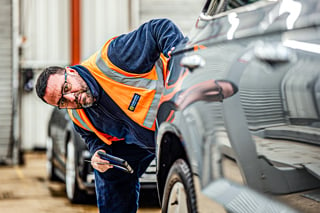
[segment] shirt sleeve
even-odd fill
[[[168,53],[171,49],[179,44],[179,42],[183,40],[184,36],[175,24],[171,21],[167,19],[154,19],[141,25],[138,29],[126,34],[121,35],[112,41],[108,49],[108,56],[112,63],[124,70],[128,72],[137,73],[143,73],[148,72],[159,58],[161,52],[168,58]]]

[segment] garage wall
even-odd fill
[[[81,43],[81,56],[82,60],[86,59],[94,53],[109,39],[119,34],[126,33],[129,29],[128,21],[129,1],[127,0],[82,0],[81,11],[81,34],[82,38]]]
[[[23,47],[23,54],[21,58],[21,66],[24,68],[42,68],[49,65],[67,65],[70,60],[70,34],[69,27],[70,29],[69,13],[70,9],[69,5],[69,1],[63,0],[21,0],[21,12],[20,16],[21,22],[21,34],[24,38]]]
[[[138,16],[135,17],[135,25],[140,24],[148,20],[155,18],[168,18],[175,22],[184,34],[188,34],[191,29],[192,24],[193,24],[200,13],[205,1],[203,0],[160,0],[162,1],[156,0],[140,0],[139,8],[137,8],[138,12]]]
[[[24,70],[31,69],[35,80],[42,70],[46,67],[52,65],[64,66],[69,65],[70,57],[70,23],[69,18],[70,8],[69,1],[65,0],[22,0],[20,8],[20,24],[21,36],[23,40],[22,46],[22,54],[20,58],[21,77],[24,73]],[[45,148],[47,129],[47,124],[52,107],[42,102],[36,95],[35,91],[25,91],[22,84],[22,89],[20,94],[22,107],[21,110],[21,131],[22,149],[27,150],[35,148]]]

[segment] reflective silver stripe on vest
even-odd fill
[[[157,59],[159,60],[155,63],[158,80],[157,81],[157,86],[155,95],[150,107],[143,125],[148,127],[151,128],[153,124],[157,114],[158,107],[162,93],[164,88],[163,73],[163,65],[161,59]]]
[[[76,109],[69,109],[71,112],[74,118],[80,122],[78,123],[81,123],[83,127],[90,131],[92,131],[89,127],[82,119]]]
[[[123,84],[139,88],[142,88],[152,90],[156,90],[156,92],[153,100],[149,109],[146,117],[144,121],[143,125],[149,128],[153,126],[154,121],[156,117],[157,109],[160,99],[164,87],[163,74],[163,67],[161,59],[159,58],[155,65],[158,80],[152,80],[140,77],[130,77],[123,75],[120,73],[109,68],[102,58],[101,55],[101,49],[98,55],[97,54],[96,64],[97,66],[106,76],[115,81]]]

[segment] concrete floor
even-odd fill
[[[87,204],[75,205],[70,203],[66,197],[64,184],[57,182],[49,182],[46,175],[45,153],[41,152],[34,152],[25,154],[26,162],[24,166],[0,166],[0,213],[18,213],[16,212],[32,213],[36,212],[43,213],[93,213],[97,213],[98,211],[94,201],[90,202]],[[148,206],[145,203],[138,211],[138,213],[160,213],[159,207],[153,206]]]
[[[0,213],[18,213],[22,212],[27,213],[32,213],[36,212],[43,213],[94,213],[98,212],[94,201],[90,201],[86,204],[76,205],[70,203],[65,194],[65,186],[63,183],[55,182],[49,182],[46,175],[46,162],[45,153],[41,152],[25,153],[25,166],[0,166]],[[320,202],[315,201],[304,197],[302,193],[291,194],[293,195],[280,196],[283,201],[305,213],[318,213],[320,208]],[[138,211],[138,213],[159,213],[161,212],[160,208],[155,205],[155,200],[149,201],[143,204]],[[228,167],[232,172],[231,176],[236,177],[240,176],[235,165],[230,164]],[[319,196],[319,189],[316,191]],[[150,195],[148,199],[153,199]]]

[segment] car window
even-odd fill
[[[237,8],[243,6],[259,1],[260,0],[208,0],[205,5],[204,10],[203,8],[203,13],[208,16],[212,16],[217,14],[228,10]]]
[[[258,1],[260,0],[230,0],[228,1],[229,3],[228,2],[227,7],[228,11],[230,9],[238,8],[239,7],[253,3]]]

